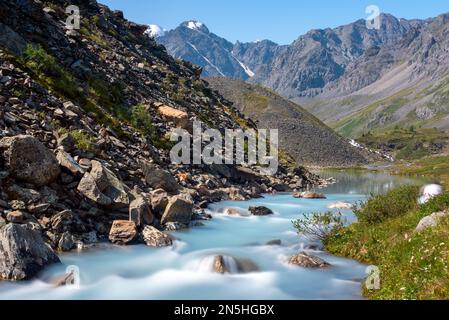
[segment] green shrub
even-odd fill
[[[79,101],[83,96],[83,90],[78,86],[76,84],[70,73],[60,66],[55,58],[47,53],[40,45],[36,45],[28,44],[25,49],[20,62],[33,73],[37,76],[38,80],[46,87],[72,100]]]
[[[421,205],[419,212],[420,216],[420,217],[424,217],[436,212],[440,212],[448,209],[449,207],[449,193],[445,193],[432,199],[425,204]]]
[[[415,186],[404,186],[393,190],[384,195],[371,195],[370,199],[366,202],[362,203],[355,207],[354,212],[360,223],[374,224],[382,222],[387,219],[401,216],[414,209],[418,209],[417,199],[419,195],[419,187]]]
[[[132,108],[131,113],[131,122],[132,126],[141,132],[145,135],[150,137],[153,138],[155,133],[154,130],[151,117],[149,113],[145,108],[143,105],[137,105]]]
[[[312,240],[326,241],[329,236],[338,230],[343,228],[347,221],[343,218],[341,213],[325,212],[327,213],[321,213],[303,214],[303,218],[298,220],[292,221],[294,227],[298,233],[307,237]]]
[[[94,138],[84,131],[80,130],[74,130],[69,133],[73,138],[74,138],[76,147],[81,150],[87,152],[92,152],[94,148],[94,144],[95,142]]]

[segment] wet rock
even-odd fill
[[[48,149],[37,139],[31,136],[25,136],[21,135],[10,138],[5,138],[0,141],[0,148],[7,148],[6,156],[8,164],[12,171],[13,176],[20,180],[31,183],[37,186],[41,186],[46,185],[56,180],[60,173],[59,165],[53,153]]]
[[[150,163],[146,161],[141,161],[141,167],[145,177],[145,180],[149,186],[155,189],[162,189],[168,192],[174,192],[178,191],[180,187],[177,181],[174,176],[169,173],[169,172],[162,169],[158,166],[154,164]]]
[[[0,229],[0,279],[13,281],[29,279],[35,276],[46,267],[52,264],[59,263],[59,259],[52,249],[44,242],[39,231],[32,230],[25,225],[9,224]]]
[[[142,237],[147,246],[154,247],[165,247],[170,246],[174,243],[173,242],[172,238],[168,235],[160,231],[153,227],[149,226],[145,226],[142,232]]]
[[[257,216],[265,216],[274,214],[272,210],[266,207],[262,206],[253,206],[248,209],[251,213],[252,215]]]
[[[282,241],[280,240],[270,240],[272,241],[268,241],[266,244],[266,245],[271,246],[280,246],[282,245]]]
[[[65,286],[74,285],[76,280],[75,277],[75,273],[71,272],[67,273],[65,273],[50,280],[49,283],[56,287],[61,287]]]
[[[154,217],[149,204],[147,200],[143,196],[139,196],[131,202],[129,209],[129,215],[130,221],[133,221],[138,227],[144,224],[149,225],[153,223]]]
[[[440,222],[441,220],[442,219],[449,216],[449,212],[447,211],[445,212],[438,212],[434,213],[429,216],[423,218],[419,223],[416,229],[414,230],[417,232],[422,232],[430,228],[436,227]]]
[[[131,221],[121,220],[114,221],[109,234],[109,240],[113,243],[119,245],[126,245],[131,243],[135,239],[137,235],[137,231],[135,223]]]
[[[296,198],[313,199],[326,199],[326,196],[323,194],[315,192],[311,192],[307,191],[308,192],[302,192],[296,193],[295,192],[293,196]]]
[[[317,256],[312,256],[304,252],[302,252],[297,255],[290,258],[289,260],[289,264],[298,266],[306,268],[326,268],[330,266],[330,264],[320,258],[316,257]]]
[[[7,214],[7,220],[12,223],[21,223],[25,220],[25,216],[23,212],[21,211],[12,211]]]
[[[223,256],[219,255],[220,256],[215,256],[213,262],[213,272],[222,274],[229,273],[230,273],[230,269],[228,267],[225,263],[225,260]]]
[[[189,224],[192,218],[193,212],[193,201],[182,195],[174,196],[169,200],[166,208],[160,223],[163,225],[170,222],[178,222],[187,225]]]

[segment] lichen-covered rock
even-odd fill
[[[30,279],[39,273],[47,266],[61,262],[54,252],[43,240],[39,231],[33,230],[26,225],[15,224],[11,223],[0,229],[0,279],[13,281]]]
[[[44,186],[56,180],[60,173],[59,165],[54,154],[48,149],[37,139],[31,136],[19,135],[19,136],[4,138],[0,141],[0,148],[7,149],[6,154],[7,163],[11,170],[14,177],[25,182],[31,183],[37,186]]]

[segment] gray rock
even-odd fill
[[[13,281],[30,279],[42,271],[45,267],[60,262],[59,258],[54,252],[43,240],[40,232],[30,229],[25,225],[9,224],[0,229],[0,279]]]
[[[12,211],[7,214],[7,220],[12,223],[22,223],[25,219],[24,213],[21,211]]]
[[[44,186],[56,180],[60,173],[59,165],[53,153],[48,149],[37,139],[31,136],[17,136],[10,138],[5,138],[0,141],[0,147],[7,148],[7,161],[14,177],[20,180],[31,183],[37,186]]]
[[[182,195],[177,195],[179,196],[174,196],[170,199],[165,211],[161,220],[161,224],[163,225],[170,222],[178,222],[187,225],[189,224],[192,218],[193,212],[193,202],[189,199]]]
[[[188,225],[177,222],[169,222],[164,225],[165,231],[173,232],[183,230],[188,228]]]
[[[149,225],[153,223],[154,217],[149,204],[147,200],[143,196],[139,196],[134,200],[132,201],[129,207],[129,215],[130,221],[133,221],[139,227],[144,224]]]
[[[17,33],[9,27],[6,25],[0,22],[0,43],[1,47],[6,48],[18,56],[22,55],[23,51],[26,46],[27,42]]]
[[[449,216],[449,212],[436,212],[438,213],[433,213],[432,215],[425,217],[420,221],[415,231],[417,232],[421,232],[426,230],[437,226],[443,218]]]
[[[160,231],[153,227],[149,226],[145,226],[145,227],[142,232],[142,237],[147,246],[154,247],[165,247],[170,246],[174,243],[173,242],[172,238],[168,235]]]
[[[176,179],[167,171],[162,169],[158,166],[154,164],[150,163],[146,161],[141,161],[141,167],[145,177],[147,184],[151,187],[155,189],[163,189],[168,192],[174,192],[178,191],[180,187]]]
[[[112,199],[102,193],[99,189],[93,176],[89,173],[85,173],[83,177],[78,185],[77,190],[87,198],[102,206],[108,206],[112,204]]]
[[[71,155],[64,151],[60,150],[59,150],[56,157],[60,166],[68,171],[75,176],[83,176],[85,172],[84,171],[79,165],[71,156]]]

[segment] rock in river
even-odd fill
[[[295,265],[306,268],[326,268],[330,266],[330,264],[320,258],[316,257],[317,256],[312,256],[304,252],[302,252],[297,255],[290,258],[289,263],[289,264],[294,265]]]
[[[33,277],[43,270],[47,266],[60,262],[59,258],[50,247],[43,241],[40,231],[32,230],[29,226],[10,223],[0,229],[0,279],[16,281],[29,279]]]
[[[315,192],[311,192],[307,191],[308,192],[302,192],[294,193],[293,197],[294,196],[296,198],[313,199],[326,199],[326,196],[323,194]]]
[[[273,213],[274,212],[270,209],[266,207],[262,206],[252,206],[254,207],[249,207],[248,211],[249,210],[254,216],[263,216],[272,215]]]

